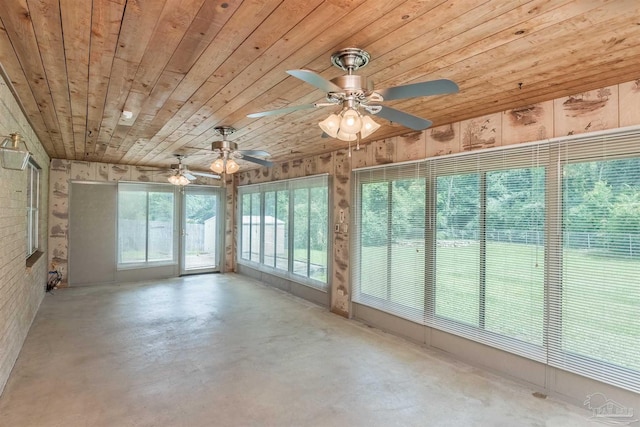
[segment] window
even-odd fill
[[[169,264],[177,262],[174,250],[175,244],[175,229],[176,207],[174,189],[167,186],[146,184],[120,183],[118,189],[118,267],[130,267],[148,264]]]
[[[426,180],[423,168],[419,165],[413,165],[392,172],[386,171],[382,174],[372,173],[362,177],[360,186],[361,208],[357,213],[356,224],[360,224],[358,236],[360,243],[356,253],[362,261],[352,267],[357,270],[360,296],[371,305],[379,308],[391,310],[406,318],[420,322],[424,322],[424,300],[425,242],[424,238],[426,203]]]
[[[435,158],[427,161],[354,170],[354,234],[352,240],[353,301],[560,368],[635,391],[640,391],[640,287],[636,278],[640,277],[640,154],[637,150],[640,130],[623,131],[587,136]]]
[[[34,254],[39,249],[39,210],[40,188],[40,169],[34,161],[30,159],[26,169],[27,171],[27,189],[26,193],[27,203],[27,229],[26,254],[27,258]]]
[[[480,323],[480,190],[479,174],[473,174],[447,175],[437,177],[436,181],[437,219],[436,224],[435,277],[435,315],[478,327]]]
[[[435,252],[435,314],[498,335],[541,346],[543,338],[544,296],[544,249],[542,245],[544,229],[544,168],[519,168],[469,174],[437,176],[436,180],[437,220],[437,236]]]
[[[561,293],[554,292],[554,300],[560,308],[558,313],[563,322],[553,324],[554,330],[560,329],[552,355],[553,361],[559,366],[575,371],[589,370],[605,381],[618,375],[621,380],[637,386],[640,369],[640,289],[637,282],[640,275],[640,158],[625,158],[580,162],[572,162],[570,155],[562,170],[562,242],[561,246],[562,264],[560,275]]]
[[[328,176],[323,175],[312,177],[280,181],[256,185],[239,187],[241,235],[239,249],[239,262],[272,272],[320,289],[326,289],[327,275],[329,229],[328,224]]]
[[[273,191],[265,191],[264,196],[265,211],[264,220],[264,264],[270,267],[285,271],[288,271],[288,261],[289,257],[288,250],[288,228],[289,192],[285,190],[275,190]]]

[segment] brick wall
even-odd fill
[[[47,276],[47,257],[43,255],[29,268],[26,263],[26,233],[27,229],[26,202],[27,171],[9,170],[0,167],[0,243],[0,320],[0,394],[2,391],[45,293],[44,288]],[[41,169],[41,186],[39,236],[40,250],[45,255],[47,250],[47,229],[49,158],[21,110],[5,80],[0,76],[0,142],[10,133],[17,132],[22,135],[30,152]]]

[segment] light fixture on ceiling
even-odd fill
[[[187,177],[183,175],[181,171],[177,171],[177,172],[169,177],[168,180],[171,184],[178,186],[184,186],[189,185],[190,181]]]
[[[361,115],[354,107],[349,107],[344,109],[338,114],[332,114],[323,121],[319,123],[319,127],[329,136],[345,141],[355,141],[358,137],[358,133],[360,138],[365,138],[369,136],[381,126],[370,117]]]
[[[447,79],[441,79],[401,85],[383,89],[374,89],[373,84],[368,84],[366,77],[356,74],[357,70],[367,65],[371,58],[368,52],[356,47],[351,47],[334,52],[331,57],[331,64],[347,73],[329,80],[315,72],[307,69],[287,70],[288,74],[326,93],[326,102],[289,106],[274,110],[251,113],[246,117],[259,118],[279,114],[286,114],[310,108],[342,106],[341,112],[328,115],[330,116],[318,124],[326,135],[346,141],[357,141],[370,135],[381,126],[370,118],[360,113],[362,111],[404,126],[416,131],[421,131],[431,126],[431,121],[382,104],[383,102],[418,97],[456,93],[459,89],[456,83]]]
[[[20,170],[25,170],[31,153],[27,150],[26,146],[19,133],[12,133],[10,136],[5,138],[0,146],[0,151],[2,155],[2,166],[7,169]]]
[[[227,137],[237,131],[233,128],[228,126],[221,126],[214,128],[215,133],[223,138],[221,141],[216,141],[212,142],[212,152],[218,156],[211,165],[210,169],[219,174],[225,173],[232,174],[240,170],[240,166],[235,159],[246,161],[267,167],[272,167],[273,163],[260,157],[268,157],[270,153],[260,150],[239,150],[236,142],[228,141]]]
[[[237,162],[227,156],[223,156],[215,160],[211,165],[210,169],[215,172],[220,174],[222,173],[233,174],[239,170],[239,166]]]
[[[185,156],[181,154],[177,154],[173,156],[175,156],[179,162],[176,164],[172,164],[171,167],[174,173],[170,177],[169,175],[168,181],[172,184],[178,186],[185,186],[189,184],[195,177],[182,163],[182,161]]]

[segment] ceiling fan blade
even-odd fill
[[[271,155],[267,152],[262,150],[237,150],[240,154],[245,155],[263,157],[268,157]]]
[[[262,159],[250,156],[245,155],[241,155],[240,159],[255,163],[266,167],[272,167],[273,163],[269,161]]]
[[[421,118],[396,109],[388,107],[382,106],[380,110],[376,115],[384,118],[392,122],[396,122],[414,130],[423,130],[431,126],[432,122],[426,119]]]
[[[457,93],[459,89],[458,85],[453,81],[445,79],[436,80],[423,82],[398,86],[379,90],[375,90],[386,100],[392,100],[416,97],[453,93]]]
[[[252,118],[256,118],[268,116],[272,115],[283,114],[292,112],[305,109],[315,108],[316,106],[313,104],[306,104],[302,105],[294,106],[273,110],[267,111],[248,114],[247,117]]]
[[[183,171],[182,174],[184,176],[189,180],[192,181],[196,179],[196,177],[189,171]]]
[[[318,74],[312,71],[300,69],[301,70],[288,70],[287,73],[327,93],[332,92],[340,92],[344,90],[332,82],[324,78]]]
[[[211,178],[215,179],[219,179],[221,178],[220,175],[212,174],[213,173],[208,173],[193,171],[189,171],[189,174],[199,176]]]

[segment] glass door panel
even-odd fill
[[[182,263],[181,274],[208,272],[220,270],[222,233],[223,221],[220,190],[215,188],[188,188],[184,188],[182,224]]]

